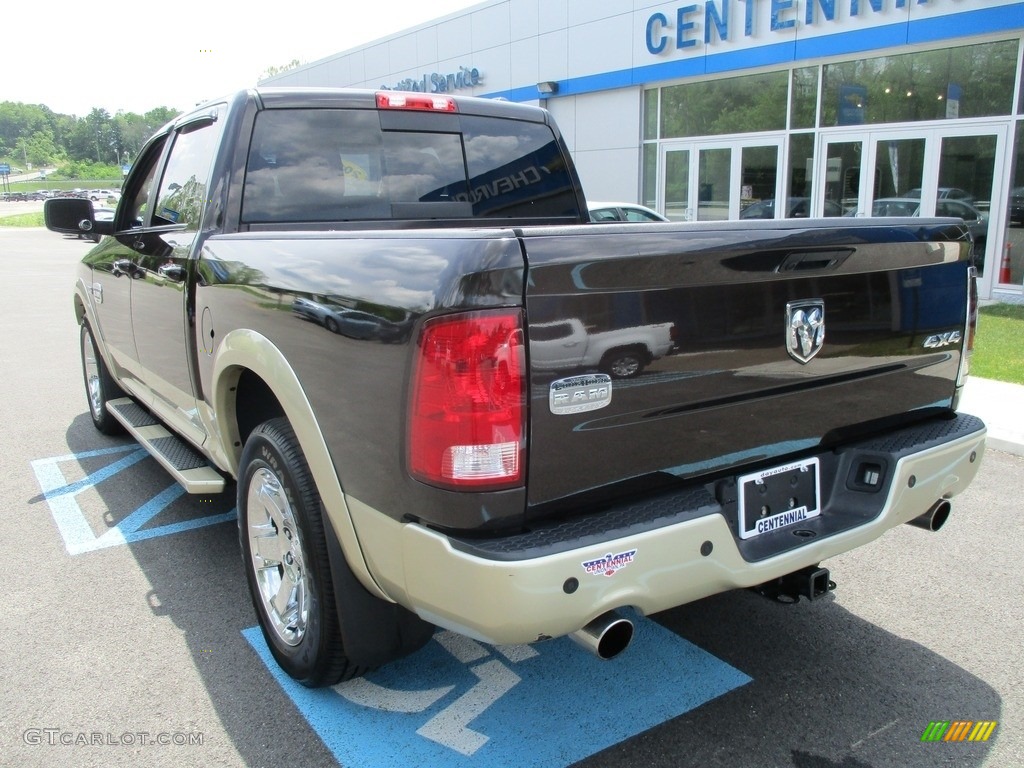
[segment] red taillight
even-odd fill
[[[458,112],[454,99],[450,97],[416,93],[412,93],[393,91],[384,91],[376,93],[376,101],[379,109],[389,109],[412,110],[444,112]]]
[[[522,313],[518,310],[496,310],[437,317],[426,322],[420,335],[413,373],[409,425],[409,465],[412,475],[423,482],[447,488],[482,490],[506,488],[522,484],[524,476],[525,396],[525,359],[522,328]]]

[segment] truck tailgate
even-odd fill
[[[526,299],[531,382],[528,499],[533,511],[586,492],[614,494],[615,485],[656,484],[769,465],[821,445],[827,447],[952,409],[965,332],[971,244],[964,228],[947,220],[843,220],[841,227],[827,221],[758,222],[756,229],[743,222],[662,225],[601,225],[521,231],[528,265]],[[558,365],[551,332],[560,322],[618,338],[644,363],[636,374],[611,364],[610,354],[597,366]],[[650,327],[670,323],[675,346],[660,358],[644,346]]]

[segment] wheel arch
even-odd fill
[[[218,347],[214,362],[211,393],[213,413],[218,414],[219,429],[210,437],[220,443],[209,448],[221,456],[236,479],[240,473],[240,460],[246,437],[263,421],[280,416],[288,420],[303,452],[331,525],[346,561],[359,582],[373,595],[389,602],[393,602],[372,577],[363,556],[340,481],[312,407],[295,372],[282,353],[268,338],[252,330],[236,330],[225,336]]]
[[[89,287],[83,279],[78,278],[73,296],[73,307],[75,315],[76,324],[80,326],[84,323],[88,323],[94,343],[99,354],[103,359],[111,375],[120,386],[120,368],[113,359],[107,347],[101,326],[89,291]]]

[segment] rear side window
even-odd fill
[[[402,219],[531,218],[578,216],[572,181],[556,140],[548,126],[509,120],[461,116],[461,131],[382,130],[376,110],[268,110],[257,115],[244,184],[242,218],[246,223],[280,223]]]

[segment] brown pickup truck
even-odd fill
[[[103,236],[80,265],[74,295],[89,408],[98,430],[131,432],[191,493],[216,493],[236,483],[241,549],[260,626],[281,667],[306,685],[331,684],[419,649],[438,626],[490,643],[528,643],[568,634],[604,658],[625,649],[633,629],[620,608],[649,614],[730,589],[753,587],[782,598],[817,597],[833,585],[822,562],[909,522],[937,530],[978,469],[986,441],[984,424],[955,410],[971,357],[976,303],[970,232],[951,219],[869,219],[591,225],[571,158],[547,111],[508,102],[391,92],[262,89],[204,104],[161,129],[138,156],[112,221],[97,220],[89,200],[47,200],[50,229]],[[575,329],[573,343],[608,346],[590,358],[556,346],[558,325]],[[641,366],[613,366],[617,343],[643,358]],[[667,343],[640,351],[645,328]]]

